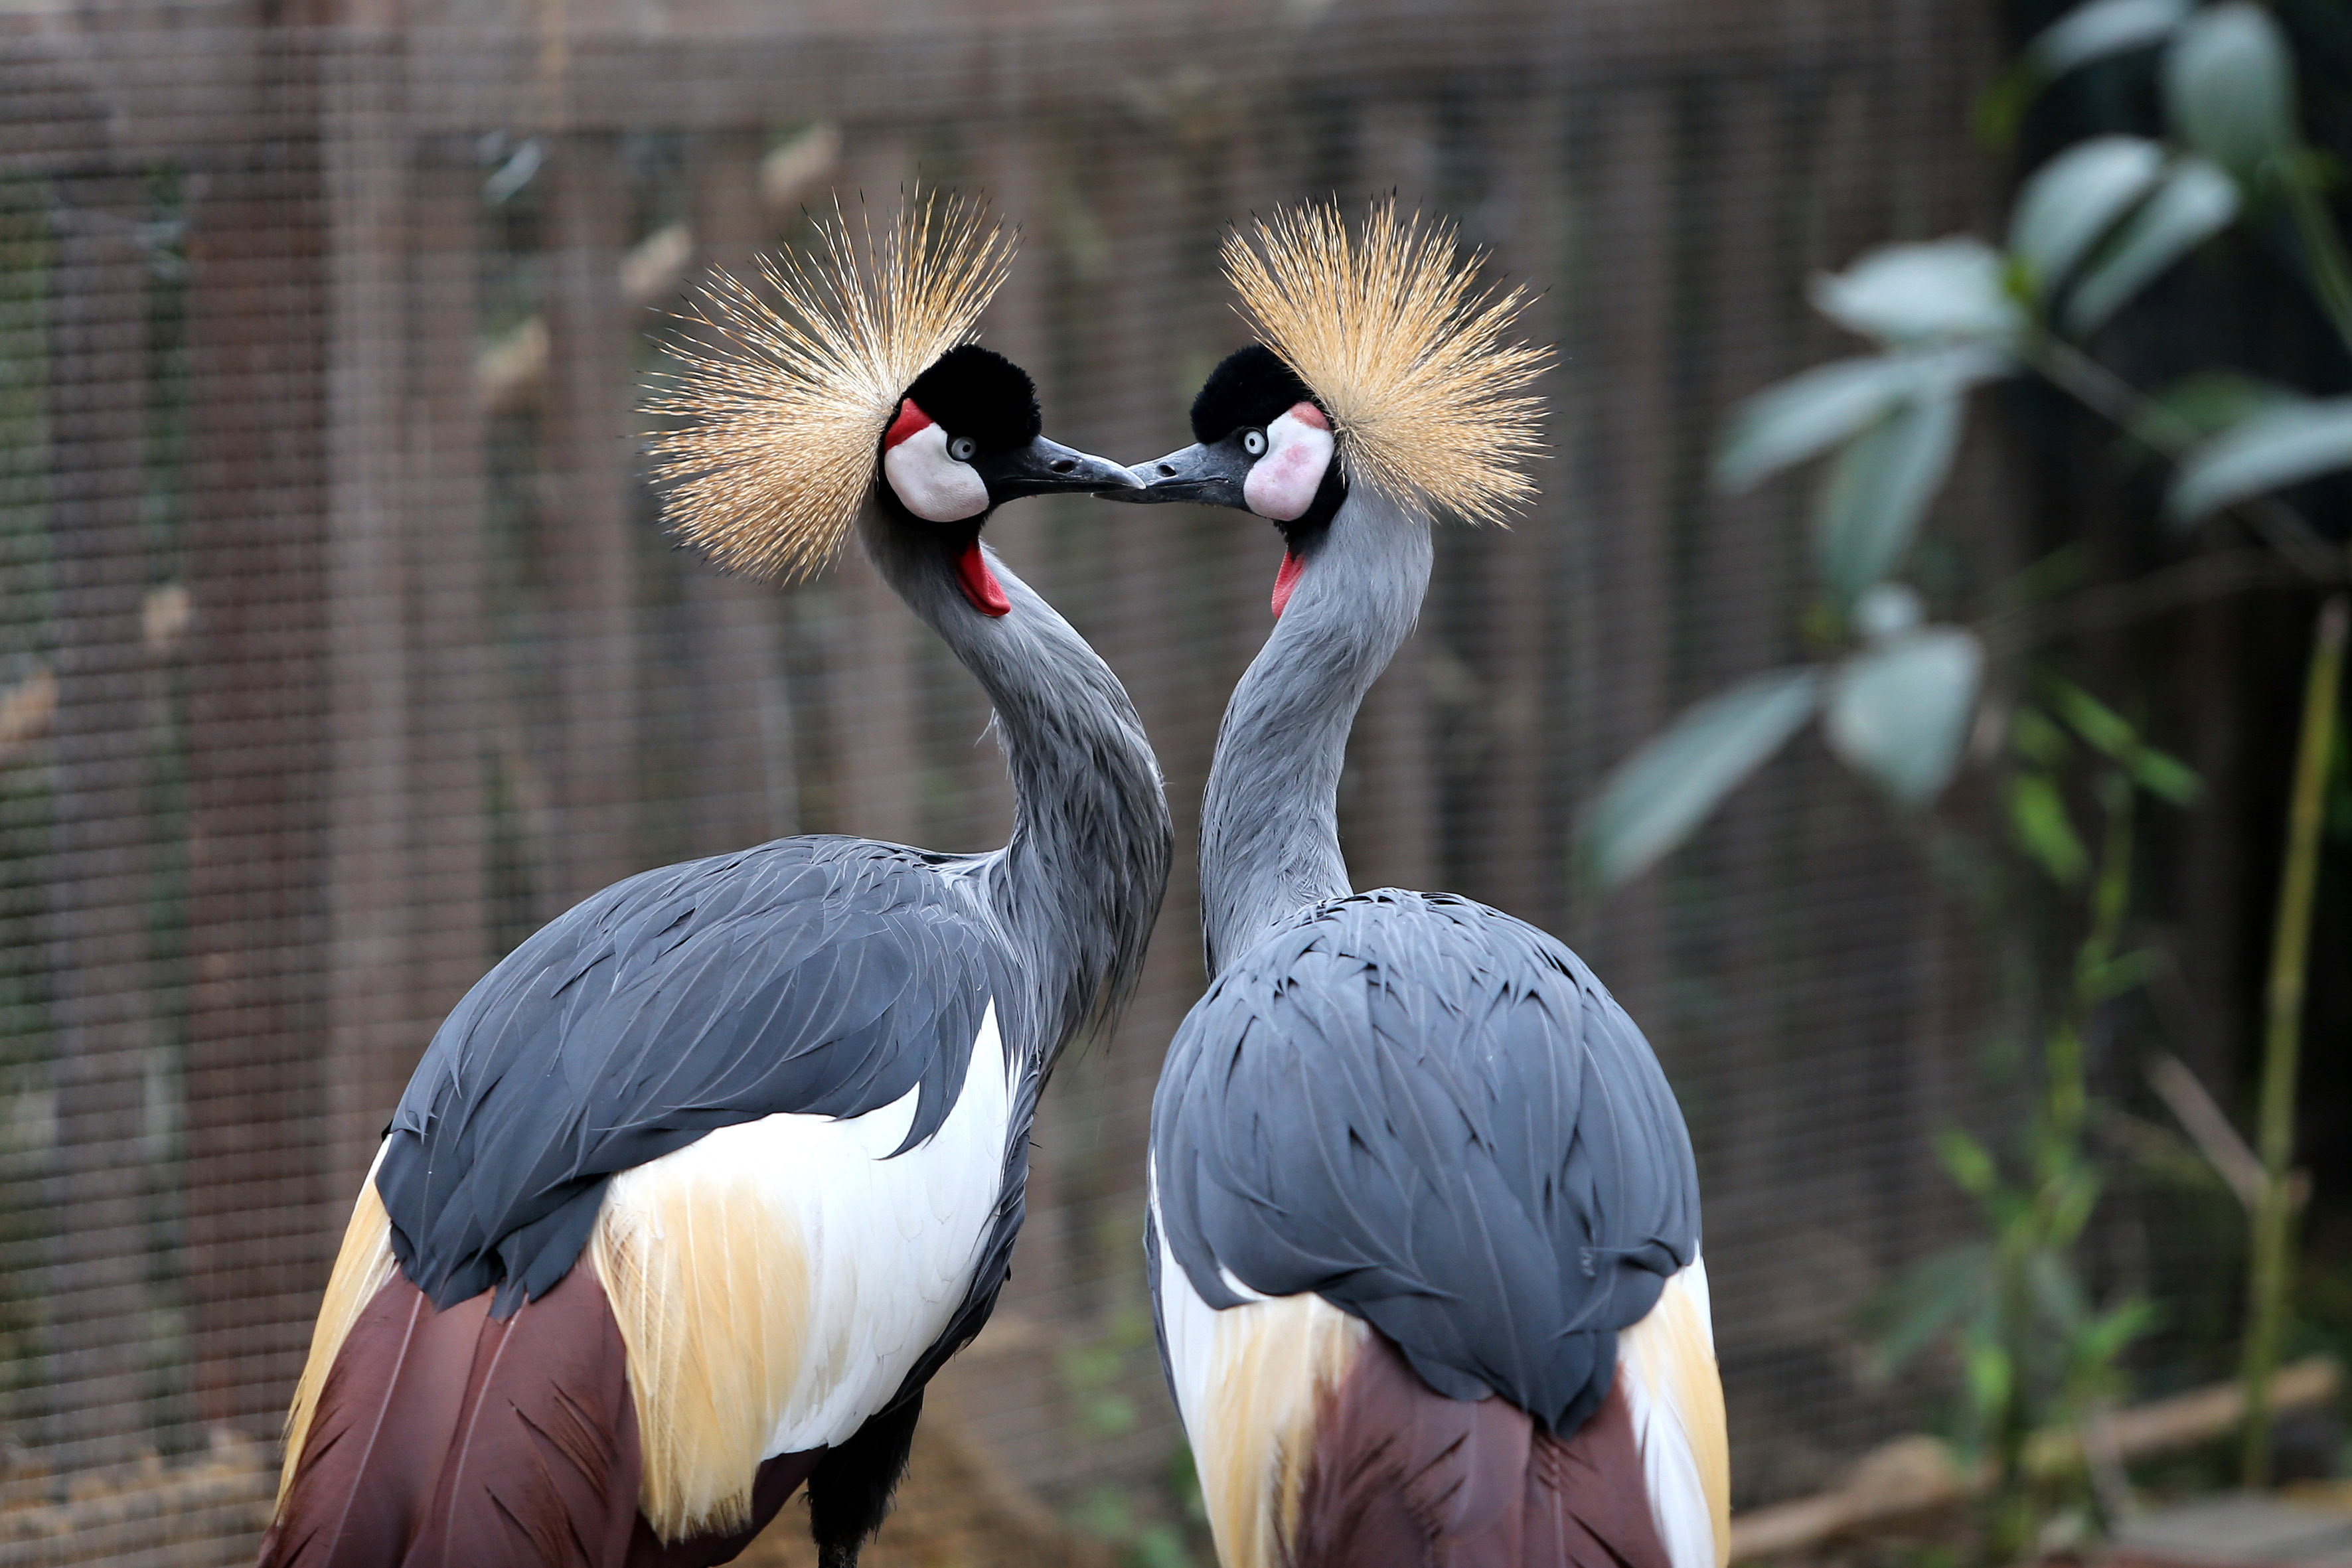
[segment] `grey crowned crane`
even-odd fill
[[[1191,410],[1198,444],[1137,468],[1150,488],[1105,499],[1210,501],[1270,519],[1287,544],[1273,598],[1277,625],[1227,704],[1203,805],[1200,869],[1210,986],[1176,1033],[1153,1102],[1147,1252],[1164,1363],[1192,1448],[1220,1561],[1230,1568],[1584,1565],[1588,1568],[1720,1568],[1727,1554],[1727,1468],[1690,1143],[1675,1099],[1642,1033],[1582,962],[1546,932],[1464,897],[1391,889],[1351,892],[1336,827],[1336,790],[1354,713],[1414,623],[1431,572],[1433,511],[1492,521],[1531,490],[1513,461],[1533,447],[1538,404],[1525,392],[1547,355],[1501,338],[1520,300],[1475,293],[1448,233],[1398,221],[1391,204],[1374,207],[1357,238],[1328,207],[1287,211],[1226,244],[1225,268],[1262,339],[1216,366]]]
[[[979,543],[992,510],[1014,497],[1133,483],[1125,469],[1044,439],[1031,381],[1011,363],[965,341],[1009,262],[1009,245],[960,203],[920,202],[861,248],[835,209],[815,258],[769,267],[782,310],[721,276],[704,316],[716,331],[658,404],[687,420],[656,443],[677,532],[739,568],[812,569],[854,531],[889,584],[950,647],[992,698],[1017,796],[1011,842],[992,854],[947,855],[850,837],[800,837],[635,876],[591,897],[530,938],[477,984],[439,1028],[399,1104],[351,1219],[293,1406],[278,1506],[260,1556],[266,1565],[621,1568],[730,1560],[803,1483],[826,1568],[854,1563],[901,1473],[927,1381],[988,1319],[1023,1215],[1028,1133],[1042,1084],[1066,1044],[1112,1017],[1129,994],[1165,886],[1171,837],[1155,759],[1119,682],[1068,625]]]

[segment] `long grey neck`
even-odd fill
[[[1351,492],[1319,541],[1309,547],[1283,616],[1234,692],[1224,712],[1202,809],[1201,888],[1208,971],[1213,976],[1266,929],[1306,906],[1351,890],[1337,828],[1337,796],[1348,736],[1363,698],[1412,628],[1429,580],[1433,547],[1426,518],[1361,486]]]
[[[869,512],[861,528],[869,557],[908,605],[941,637],[985,689],[995,710],[995,730],[1006,752],[1015,797],[1014,828],[1007,847],[985,864],[984,883],[993,910],[1022,957],[1040,1066],[1047,1069],[1074,1037],[1111,1023],[1132,992],[1170,873],[1171,830],[1159,766],[1129,696],[1108,667],[1062,617],[991,552],[989,562],[1012,606],[1003,617],[982,616],[964,599],[944,552],[904,526]]]

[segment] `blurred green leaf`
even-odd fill
[[[1849,330],[1895,345],[1958,340],[2005,344],[2021,325],[2018,306],[2004,286],[2004,261],[2000,253],[1974,237],[1961,236],[1937,241],[1890,245],[1868,253],[1840,273],[1817,279],[1812,290],[1813,303],[1826,315]]]
[[[2137,729],[2119,713],[2074,683],[2055,675],[2045,675],[2040,683],[2046,698],[2057,710],[2060,717],[2085,741],[2112,759],[2123,760],[2141,745]]]
[[[2007,373],[2013,363],[2005,354],[1980,345],[1970,344],[1834,362],[1801,374],[1748,398],[1733,415],[1717,465],[1715,481],[1724,490],[1736,492],[1780,469],[1810,459],[1864,430],[1912,395],[1958,392]]]
[[[2037,1249],[2027,1263],[2026,1276],[2035,1304],[2047,1322],[2071,1335],[2091,1317],[2089,1300],[2079,1278],[2065,1258],[2056,1252]]]
[[[2022,705],[2011,718],[2010,739],[2018,754],[2045,768],[2054,768],[2063,764],[2070,753],[2071,747],[2063,730],[2045,713],[2036,708]]]
[[[1958,394],[1945,394],[1906,404],[1850,444],[1832,466],[1817,503],[1814,530],[1817,563],[1831,595],[1843,606],[1895,569],[1914,540],[1927,507],[1947,474],[1959,440],[1964,404]]]
[[[1979,1412],[1994,1412],[2006,1408],[2013,1384],[2011,1360],[2006,1351],[1994,1340],[1988,1336],[1977,1339],[1969,1345],[1963,1359],[1964,1372],[1972,1405]]]
[[[2352,398],[2339,397],[2280,406],[2255,414],[2191,453],[2182,463],[2166,508],[2177,521],[2188,522],[2213,510],[2352,465]]]
[[[1960,1246],[1927,1259],[1903,1274],[1872,1307],[1871,1316],[1883,1324],[1871,1348],[1872,1361],[1881,1373],[1895,1371],[1968,1313],[1978,1308],[1993,1278],[1991,1247],[1981,1243]]]
[[[2096,1205],[2102,1185],[2097,1176],[2087,1165],[2075,1169],[2057,1183],[2045,1239],[2047,1245],[2061,1247],[2069,1245],[2078,1237]]]
[[[1718,488],[1736,493],[1777,470],[1815,457],[1873,424],[1903,399],[1914,381],[1913,373],[1899,357],[1872,356],[1829,363],[1802,373],[1748,398],[1733,415],[1715,470]]]
[[[1973,634],[1955,627],[1930,627],[1906,635],[1847,658],[1834,676],[1825,711],[1825,732],[1833,752],[1906,805],[1921,805],[1943,789],[1955,772],[1973,718],[1984,665],[1983,647]]]
[[[2089,869],[2089,856],[2068,815],[2054,780],[2046,774],[2025,772],[2011,778],[2007,802],[2012,836],[2021,848],[2063,887],[2079,886]]]
[[[2178,136],[2249,186],[2260,184],[2294,144],[2293,68],[2284,38],[2268,11],[2245,0],[2223,0],[2200,9],[2179,28],[2164,54],[2162,79],[2168,119]]]
[[[2201,438],[2210,438],[2257,414],[2309,402],[2302,393],[2285,384],[2233,371],[2207,371],[2186,376],[2150,397],[2151,409],[2130,433],[2145,446],[2162,451],[2170,444],[2159,424],[2188,426]]]
[[[2192,10],[2191,0],[2092,0],[2091,4],[2081,5],[2044,30],[2028,47],[2027,57],[2047,79],[2083,65],[2116,54],[2163,41]]]
[[[1783,745],[1813,713],[1819,701],[1821,680],[1816,669],[1795,668],[1757,676],[1692,706],[1616,769],[1585,815],[1579,857],[1588,877],[1603,887],[1614,887],[1636,876],[1683,842],[1727,795]]]
[[[1129,1550],[1129,1559],[1139,1568],[1196,1568],[1180,1532],[1172,1525],[1155,1523],[1145,1528],[1137,1535]]]
[[[2077,1355],[2084,1361],[2095,1363],[2112,1363],[2132,1342],[2143,1336],[2156,1325],[2159,1315],[2156,1303],[2145,1298],[2136,1297],[2124,1300],[2090,1321],[2080,1333],[2076,1342]]]
[[[2239,204],[2236,185],[2221,169],[2204,160],[2193,157],[2179,159],[2159,188],[2140,206],[2073,291],[2063,312],[2069,330],[2080,335],[2095,331],[2144,286],[2198,245],[2227,226],[2236,216]]]
[[[2127,994],[2145,984],[2161,967],[2162,954],[2155,949],[2142,949],[2127,952],[2093,966],[2081,978],[2081,988],[2087,999],[2096,1004]]]
[[[2143,745],[2125,763],[2135,783],[2148,793],[2171,805],[2184,807],[2193,805],[2201,794],[2201,778],[2189,765],[2155,748]]]
[[[2140,138],[2113,134],[2079,142],[2047,162],[2028,179],[2014,209],[2010,238],[2011,249],[2026,263],[2036,293],[2046,293],[2059,285],[2100,239],[2154,187],[2163,172],[2164,155],[2158,143]]]
[[[1958,1186],[1969,1195],[1982,1197],[1991,1194],[1998,1183],[1998,1169],[1993,1157],[1981,1142],[1961,1129],[1948,1126],[1937,1134],[1936,1146],[1938,1158]]]
[[[2004,154],[2012,149],[2019,126],[2033,100],[2046,84],[2044,77],[2029,57],[2021,56],[2011,62],[1978,97],[1970,118],[1977,138],[1987,151]]]

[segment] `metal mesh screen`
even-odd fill
[[[1988,172],[1962,130],[1988,48],[1972,9],[1904,3],[1151,5],[440,7],[405,18],[34,3],[0,9],[0,1334],[5,1561],[231,1563],[252,1551],[258,1447],[273,1440],[343,1217],[393,1102],[438,1018],[499,953],[582,895],[641,868],[798,831],[843,830],[961,850],[1001,841],[1009,799],[977,689],[857,560],[784,593],[718,577],[659,536],[633,412],[662,316],[697,269],[792,241],[827,192],[887,206],[909,177],[987,192],[1024,241],[983,338],[1037,374],[1053,436],[1129,461],[1181,445],[1190,392],[1240,333],[1213,268],[1221,225],[1286,197],[1384,191],[1458,219],[1502,275],[1543,288],[1528,328],[1562,344],[1541,506],[1513,531],[1446,531],[1424,622],[1357,727],[1342,817],[1357,882],[1456,889],[1557,930],[1591,959],[1658,1045],[1694,1123],[1740,1497],[1786,1496],[1887,1429],[1897,1410],[1860,1381],[1850,1313],[1874,1283],[1954,1226],[1926,1135],[1965,1091],[1970,975],[1914,852],[1856,784],[1801,748],[1664,872],[1605,901],[1570,896],[1566,828],[1603,771],[1690,697],[1793,652],[1805,585],[1795,504],[1709,494],[1707,447],[1730,403],[1832,346],[1801,303],[1805,278],[1884,237],[1944,232],[1980,214]],[[1065,1516],[1153,1502],[1180,1442],[1154,1364],[1138,1251],[1145,1113],[1162,1045],[1200,984],[1188,858],[1181,862],[1141,995],[1116,1041],[1063,1066],[1040,1121],[1032,1216],[997,1322],[941,1384],[941,1415]],[[1187,842],[1223,697],[1265,634],[1276,538],[1239,514],[1038,500],[1002,513],[991,537],[1119,669],[1147,718]],[[1993,552],[1999,472],[1980,462],[1945,504]],[[169,1504],[128,1502],[127,1478],[163,1476]]]

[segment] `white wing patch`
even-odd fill
[[[1702,1258],[1668,1279],[1657,1303],[1643,1320],[1619,1334],[1619,1376],[1626,1394],[1653,1512],[1672,1568],[1725,1568],[1729,1548],[1728,1470],[1726,1417],[1712,1336],[1709,1294]]]
[[[1150,1198],[1159,1246],[1158,1308],[1181,1418],[1186,1429],[1220,1561],[1227,1568],[1275,1568],[1293,1531],[1312,1444],[1318,1400],[1340,1382],[1370,1331],[1363,1322],[1310,1293],[1277,1298],[1261,1297],[1227,1278],[1228,1286],[1254,1299],[1223,1311],[1209,1306],[1193,1289],[1159,1226],[1155,1169]]]
[[[961,1093],[933,1137],[891,1159],[914,1121],[919,1090],[855,1119],[787,1113],[716,1130],[687,1147],[612,1179],[588,1256],[610,1298],[626,1348],[645,1459],[641,1509],[664,1541],[744,1522],[755,1471],[762,1458],[842,1442],[884,1405],[961,1306],[994,1217],[1009,1133],[1013,1072],[991,1003],[983,1017]]]

